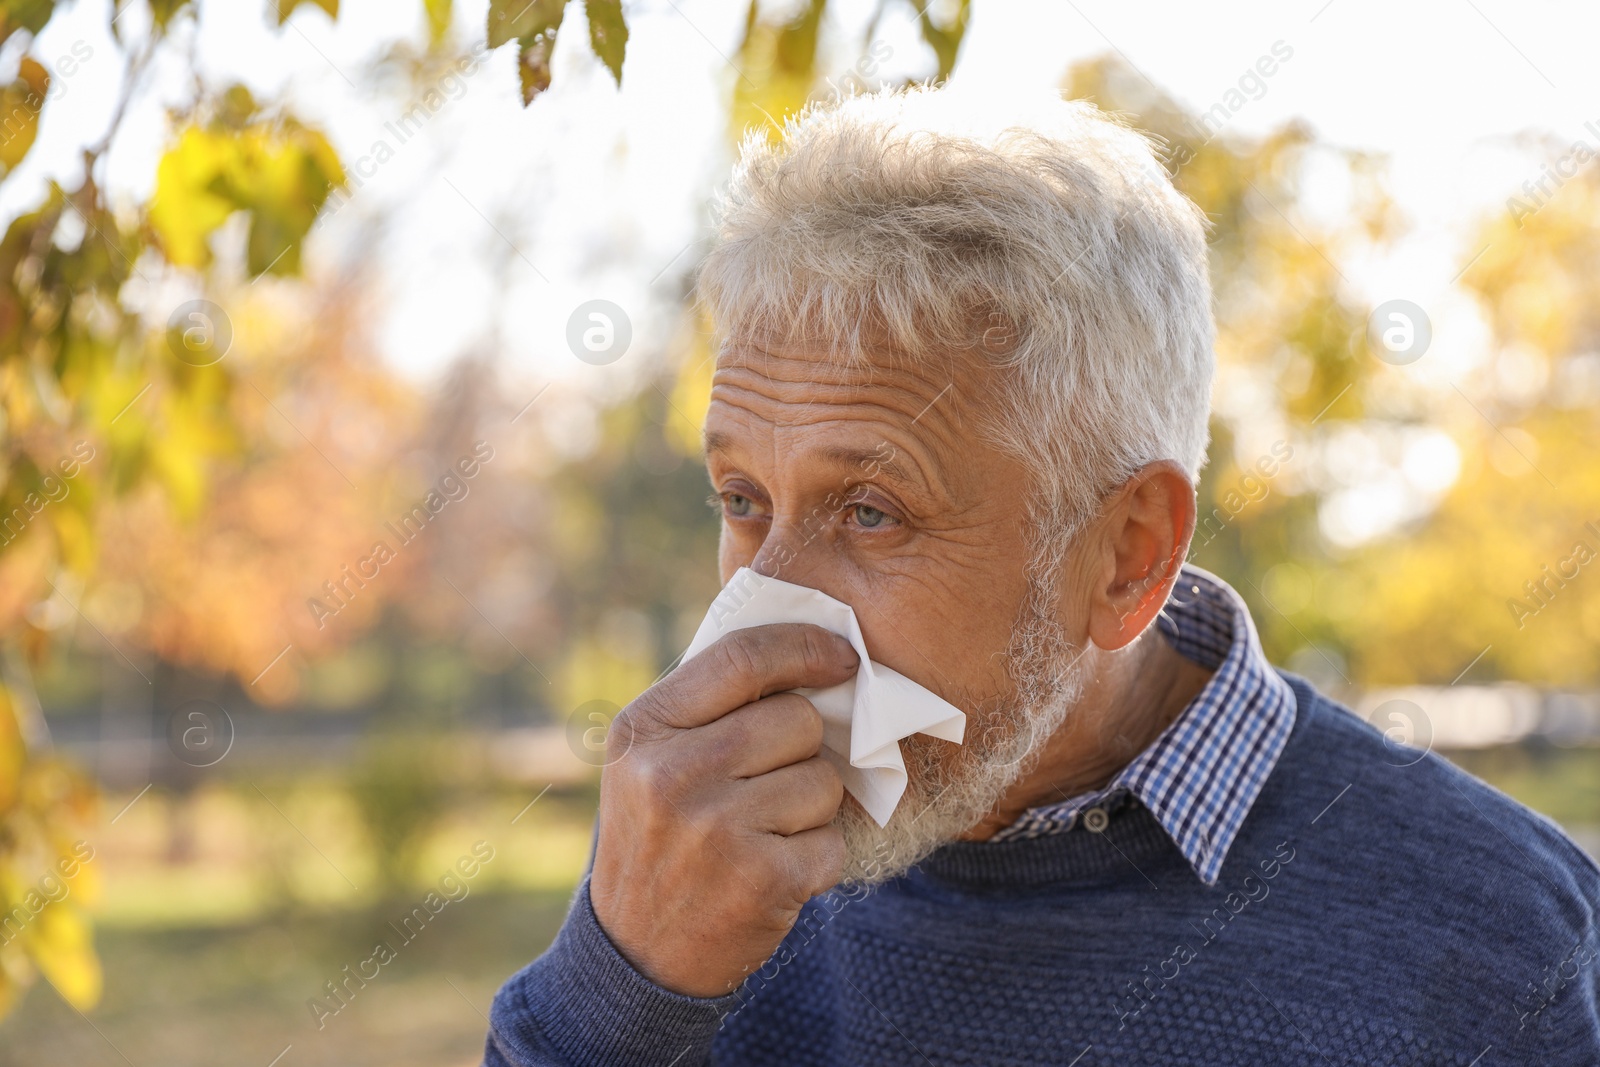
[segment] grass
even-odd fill
[[[483,1016],[498,985],[542,951],[559,927],[570,894],[549,891],[476,894],[450,904],[407,945],[386,927],[391,917],[403,913],[411,902],[338,914],[301,914],[223,927],[102,929],[97,939],[106,970],[106,995],[89,1022],[41,983],[0,1028],[0,1065],[24,1067],[117,1065],[195,1067],[234,1064],[264,1067],[290,1045],[279,1067],[368,1063],[400,1067],[478,1064],[487,1027]],[[306,1003],[347,965],[368,958],[377,939],[388,937],[398,956],[319,1029]]]
[[[0,1024],[0,1067],[206,1065],[225,1063],[265,1067],[291,1045],[278,1067],[377,1062],[392,1066],[478,1064],[487,1027],[483,1014],[500,983],[541,953],[555,934],[587,858],[594,810],[592,792],[551,793],[529,808],[532,791],[459,795],[419,826],[405,884],[381,888],[373,844],[363,835],[360,815],[337,779],[214,785],[183,797],[152,790],[122,812],[135,795],[106,796],[100,824],[86,835],[96,854],[73,887],[95,916],[97,948],[105,969],[105,996],[85,1018],[42,981],[33,986]],[[336,1015],[318,1020],[306,1002],[368,957],[381,939],[397,953]],[[480,841],[494,853],[469,880],[451,883],[440,896],[456,896],[407,942],[394,929]]]
[[[41,981],[0,1024],[0,1067],[184,1067],[223,1064],[288,1067],[380,1063],[390,1067],[473,1065],[480,1061],[488,1003],[503,980],[541,953],[557,931],[588,853],[595,801],[592,791],[549,792],[529,808],[534,791],[461,795],[426,820],[405,886],[377,890],[378,864],[354,803],[336,779],[309,779],[210,787],[180,799],[152,789],[112,825],[109,821],[134,795],[105,797],[105,814],[94,834],[97,946],[105,967],[105,996],[85,1019]],[[1579,833],[1594,848],[1600,823],[1600,748],[1515,748],[1451,754],[1452,760]],[[492,845],[495,857],[471,880],[467,897],[450,903],[407,944],[389,926],[405,915],[478,840]],[[397,957],[320,1028],[307,1003],[348,966],[367,959],[380,939],[397,948]]]

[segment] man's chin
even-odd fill
[[[962,837],[998,809],[1002,796],[1018,781],[1083,693],[1089,669],[1070,648],[1047,661],[1063,665],[1048,675],[1037,669],[1038,658],[1025,659],[1022,666],[1032,668],[1019,698],[991,714],[969,717],[967,744],[959,746],[917,734],[900,742],[908,773],[908,788],[885,826],[880,827],[848,793],[833,823],[843,834],[847,857],[841,886],[874,886],[898,877],[940,847]]]
[[[887,826],[880,827],[852,796],[847,795],[832,823],[842,832],[846,853],[846,861],[839,885],[850,888],[875,886],[900,876],[943,842],[924,842],[922,835],[914,833],[903,801],[891,817]]]
[[[990,765],[967,769],[965,773],[918,776],[915,768],[911,769],[912,780],[886,826],[880,826],[849,793],[832,823],[841,830],[846,850],[846,866],[840,884],[847,887],[871,887],[899,877],[938,848],[957,839],[982,821],[1017,775],[1017,767]]]

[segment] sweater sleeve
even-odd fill
[[[578,888],[572,908],[552,945],[544,954],[505,983],[492,1003],[484,1067],[667,1067],[698,1067],[709,1063],[711,1044],[723,1017],[738,1004],[737,992],[716,998],[699,998],[678,994],[658,986],[635,970],[610,942],[593,912],[587,876]]]

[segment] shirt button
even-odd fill
[[[1084,812],[1082,818],[1085,829],[1096,834],[1103,832],[1109,824],[1109,818],[1105,810],[1099,807],[1093,807]]]

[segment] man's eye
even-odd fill
[[[857,524],[865,528],[876,528],[891,521],[888,515],[881,510],[865,504],[856,504],[853,511]]]
[[[737,516],[748,516],[752,509],[752,501],[747,497],[731,492],[724,497],[724,503],[728,513]]]

